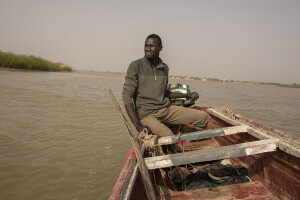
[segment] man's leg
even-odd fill
[[[171,136],[173,135],[172,131],[158,120],[155,116],[156,115],[150,115],[141,120],[141,122],[144,126],[148,126],[153,133],[155,134],[159,137],[167,136]]]
[[[166,113],[166,114],[163,119],[163,122],[169,124],[194,124],[195,126],[195,130],[203,130],[206,128],[208,120],[207,118],[209,117],[207,115],[204,111],[200,111],[200,110],[183,107],[177,106],[170,106]]]

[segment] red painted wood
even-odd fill
[[[135,153],[133,148],[132,146],[125,161],[119,176],[115,184],[109,197],[109,200],[119,200],[122,193],[124,187],[126,183],[127,179],[129,179],[130,172],[133,168],[134,167],[136,162],[136,158]]]

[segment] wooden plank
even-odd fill
[[[210,114],[230,124],[235,125],[247,125],[244,123],[242,123],[234,119],[232,119],[216,110],[212,108],[209,108],[208,111]],[[267,133],[259,130],[256,128],[248,126],[247,132],[255,137],[259,139],[261,139],[274,138]]]
[[[296,157],[300,158],[300,144],[297,139],[285,139],[284,136],[286,134],[281,134],[283,135],[282,137],[274,133],[267,130],[263,130],[259,129],[253,125],[243,122],[243,123],[237,120],[232,119],[212,108],[209,108],[208,111],[211,114],[233,125],[244,124],[249,126],[248,130],[247,128],[248,133],[259,139],[274,138],[279,139],[278,146],[279,149],[283,151]]]
[[[146,191],[147,196],[149,200],[156,200],[156,197],[154,189],[150,175],[144,160],[143,157],[140,147],[139,143],[137,142],[131,129],[131,127],[127,119],[123,113],[114,95],[110,89],[108,90],[112,98],[112,99],[116,106],[121,119],[123,120],[126,126],[128,135],[134,148],[137,161],[143,180]]]
[[[190,133],[186,133],[182,135],[181,135],[180,139],[175,142],[183,141],[187,141],[196,140],[213,137],[225,135],[229,135],[238,133],[243,132],[247,132],[248,126],[232,126],[234,127],[229,127],[210,130],[200,131]],[[121,198],[122,199],[126,200],[130,198],[133,186],[135,182],[139,170],[136,161],[134,165],[134,167],[131,173],[130,174],[129,178],[125,185],[122,193]],[[169,137],[163,137],[159,138],[158,143],[162,145],[169,144],[173,144],[169,141],[173,141],[178,136],[173,136]],[[142,146],[142,150],[140,151],[144,152],[145,148],[145,147],[144,143]]]
[[[260,139],[273,138],[277,138],[279,140],[278,144],[278,148],[283,151],[287,153],[296,157],[300,158],[300,149],[297,147],[290,144],[283,139],[277,136],[273,135],[271,135],[260,130],[250,127],[247,129],[249,134],[253,135],[255,137]]]
[[[300,149],[289,144],[285,142],[279,142],[278,144],[278,148],[283,151],[285,151],[285,152],[298,158],[300,158]]]
[[[130,149],[125,161],[118,178],[112,190],[108,199],[109,200],[121,199],[121,195],[123,191],[125,186],[127,185],[128,179],[128,178],[133,170],[132,171],[132,167],[136,164],[136,158],[133,147]]]
[[[252,155],[267,152],[275,151],[277,147],[277,139],[266,139],[268,140],[263,140],[245,143],[216,148],[188,152],[161,156],[145,158],[145,162],[148,168],[151,169],[162,168],[180,165],[185,164],[210,161],[217,160],[234,157],[238,157]]]
[[[237,121],[238,120],[231,119],[223,114],[212,108],[208,108],[210,109],[207,109],[208,113],[209,113],[214,116],[220,119],[221,119],[226,122],[233,125],[238,126],[236,125],[240,125],[242,124]]]
[[[138,164],[139,163],[135,162],[134,165],[132,172],[129,176],[130,178],[127,179],[126,185],[125,185],[122,193],[120,199],[126,200],[130,199],[131,193],[135,182],[139,171]],[[141,151],[143,155],[145,150],[145,146],[143,143],[142,146]]]
[[[129,200],[130,198],[133,187],[136,180],[137,175],[139,171],[138,164],[136,163],[133,169],[133,171],[131,175],[130,176],[127,187],[125,187],[123,191],[124,191],[124,196],[122,193],[121,198],[121,199],[125,200]]]
[[[183,141],[188,141],[197,140],[219,136],[229,135],[243,132],[247,132],[248,126],[242,125],[244,126],[237,126],[222,128],[199,131],[188,133],[182,134],[177,140],[177,136],[172,136],[162,137],[158,139],[158,144],[163,145],[171,144]]]
[[[247,131],[248,131],[249,134],[259,139],[268,139],[273,138],[273,137],[264,132],[257,129],[251,128],[253,127],[248,127]]]
[[[259,123],[245,118],[245,117],[242,116],[237,114],[234,114],[232,110],[227,106],[227,110],[233,114],[235,120],[236,120],[244,124],[246,124],[257,129],[261,130],[265,132],[269,135],[276,138],[280,138],[280,140],[289,144],[299,149],[300,149],[300,139],[294,137],[289,134],[286,133],[276,129]]]

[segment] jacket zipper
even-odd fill
[[[152,68],[154,69],[155,80],[157,80],[156,73],[156,68]]]

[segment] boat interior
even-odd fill
[[[158,144],[155,148],[159,150],[145,151],[144,155],[144,159],[149,171],[155,191],[156,195],[158,199],[300,199],[300,168],[300,160],[297,156],[297,151],[287,144],[280,146],[278,137],[270,137],[267,132],[252,127],[237,123],[231,118],[220,112],[213,112],[214,111],[200,108],[209,113],[209,122],[206,130],[194,132],[193,125],[179,126],[169,126],[176,135],[172,137],[164,137],[158,139]],[[190,180],[185,179],[187,176],[198,171],[202,171],[212,164],[221,162],[222,161],[234,167],[240,166],[246,168],[248,181],[242,183],[224,184],[224,180],[215,179],[216,185],[194,189],[187,189]],[[140,199],[147,196],[141,175],[138,171],[128,199]],[[177,182],[172,178],[177,177]],[[181,133],[179,138],[177,133]]]

